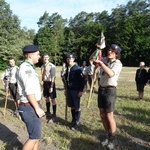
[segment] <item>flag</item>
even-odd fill
[[[102,31],[101,33],[101,38],[98,39],[97,45],[100,49],[97,49],[93,57],[93,59],[97,60],[101,60],[102,55],[101,48],[102,49],[106,47],[105,44],[105,37]]]
[[[106,47],[105,42],[105,37],[103,33],[104,32],[101,32],[101,36],[100,45],[101,50],[102,49]]]

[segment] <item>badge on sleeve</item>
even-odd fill
[[[29,78],[31,75],[32,71],[30,70],[28,70],[24,72],[28,75]]]

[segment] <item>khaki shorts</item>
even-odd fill
[[[101,89],[103,88],[99,87],[98,94],[98,107],[101,108],[105,109],[106,111],[106,112],[110,113],[108,112],[113,112],[114,110],[116,99],[116,89],[115,87],[111,89],[106,89],[108,88],[104,89]]]

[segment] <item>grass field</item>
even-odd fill
[[[60,71],[61,67],[57,67],[57,75],[56,79],[57,93],[57,123],[48,122],[48,124],[44,118],[43,119],[42,137],[40,143],[40,150],[102,150],[104,149],[100,144],[99,138],[104,134],[104,130],[99,115],[99,111],[97,105],[97,88],[93,96],[92,102],[89,108],[87,108],[87,105],[89,94],[88,92],[83,95],[81,99],[81,107],[82,111],[81,118],[81,123],[79,129],[75,131],[70,130],[66,127],[65,118],[65,99],[63,87],[60,77]],[[117,135],[118,145],[117,150],[150,150],[150,87],[148,84],[145,88],[145,92],[144,97],[141,101],[136,100],[138,96],[136,89],[134,80],[136,68],[130,67],[123,67],[119,80],[117,95],[117,99],[115,111],[115,119],[117,123]],[[14,116],[10,115],[12,110],[14,109],[14,105],[12,100],[8,98],[8,102],[6,115],[4,118],[3,114],[5,99],[5,93],[3,90],[3,86],[1,86],[0,95],[0,150],[20,150],[22,146],[28,137],[27,133],[26,128],[23,122]],[[71,122],[70,111],[68,108],[68,122]],[[45,103],[43,98],[42,100],[42,106],[45,111]]]

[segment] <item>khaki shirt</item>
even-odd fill
[[[55,65],[49,62],[41,66],[42,77],[42,81],[52,81],[52,79],[56,77],[56,69]]]
[[[18,81],[17,79],[18,86],[20,97],[20,101],[25,103],[28,102],[27,95],[29,95],[34,94],[36,98],[36,99],[38,102],[41,98],[41,89],[39,80],[37,72],[35,70],[31,64],[31,63],[25,61],[25,62],[22,63],[19,68],[18,75]]]
[[[18,70],[19,69],[18,66],[14,66],[12,67],[8,67],[5,71],[4,77],[5,76],[7,76],[9,81],[9,83],[14,83],[18,82],[16,81]]]
[[[101,69],[100,82],[100,86],[104,87],[109,86],[114,86],[116,87],[118,83],[117,83],[120,73],[122,69],[122,64],[120,60],[116,59],[116,60],[112,62],[108,62],[108,59],[105,59],[104,62],[111,70],[112,68],[113,73],[114,71],[114,75],[113,77],[109,77],[103,70],[104,69]]]

